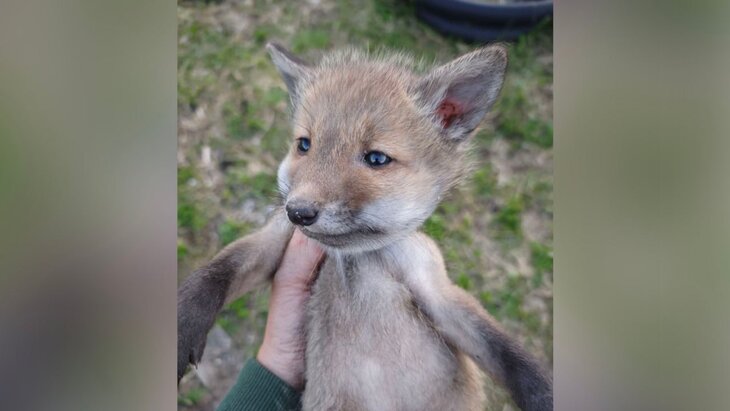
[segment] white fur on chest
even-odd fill
[[[403,273],[404,269],[419,271],[418,264],[428,264],[427,256],[419,255],[401,245],[397,248],[353,256],[331,255],[320,273],[309,307],[307,362],[307,386],[304,397],[305,409],[422,410],[432,409],[438,402],[439,390],[448,390],[464,365],[415,305],[411,293],[402,280],[405,275],[413,275],[418,273]],[[421,259],[413,264],[402,264],[410,258]]]

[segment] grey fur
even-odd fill
[[[310,70],[305,62],[292,54],[280,45],[273,43],[268,43],[267,49],[275,65],[282,77],[287,87],[292,105],[298,104],[299,91],[299,83],[307,78]]]

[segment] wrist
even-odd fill
[[[262,344],[256,357],[258,362],[273,374],[293,388],[299,390],[303,389],[303,375],[304,371],[303,356],[297,353],[283,351],[275,348],[275,344],[269,344],[266,340]]]

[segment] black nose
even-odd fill
[[[287,205],[286,209],[288,217],[292,223],[299,225],[306,226],[312,225],[317,219],[318,215],[318,211],[315,207],[311,206],[293,205]]]

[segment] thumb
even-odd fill
[[[314,274],[318,271],[319,265],[323,259],[324,255],[324,250],[316,241],[309,238],[296,229],[293,234],[286,250],[280,267],[276,274],[275,279],[278,281],[283,281],[287,283],[308,284],[313,280]]]

